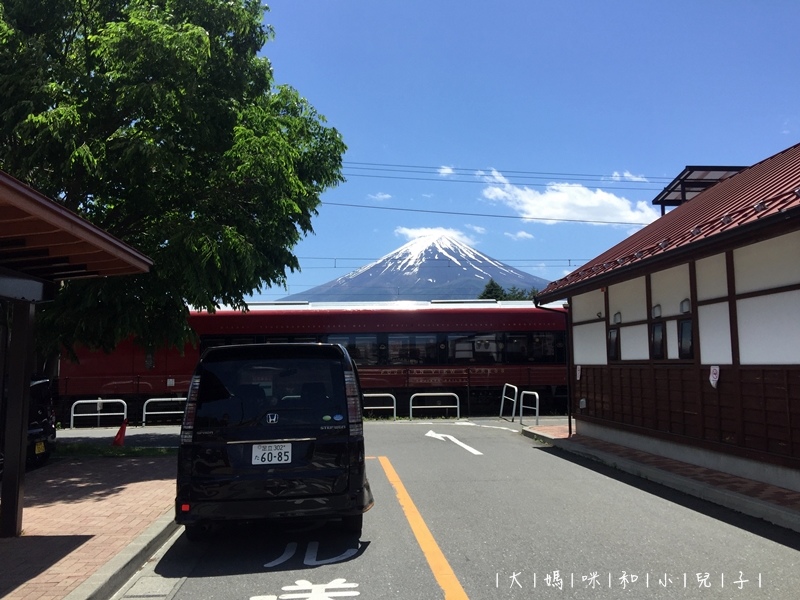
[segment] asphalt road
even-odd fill
[[[192,544],[180,533],[114,598],[189,599],[211,598],[248,600],[352,598],[391,599],[619,598],[654,599],[697,598],[796,598],[800,587],[800,544],[793,533],[538,444],[494,419],[459,424],[452,421],[366,423],[368,472],[377,505],[366,516],[361,539],[346,535],[334,524],[298,530],[254,526],[224,529],[205,543]]]

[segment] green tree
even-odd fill
[[[265,287],[285,284],[286,273],[300,268],[291,248],[311,230],[321,192],[343,181],[341,169],[345,146],[339,133],[293,88],[274,85],[270,62],[257,54],[274,33],[262,20],[267,9],[257,0],[0,0],[0,167],[153,258],[155,265],[150,275],[66,282],[54,302],[40,309],[41,329],[51,342],[70,346],[77,341],[108,349],[132,333],[145,345],[180,344],[192,336],[185,323],[189,306],[212,310],[223,304],[244,308],[246,296]]]
[[[479,299],[491,299],[500,300],[504,299],[505,291],[499,284],[492,279],[489,280],[483,291],[479,296]]]
[[[534,288],[527,290],[513,286],[506,290],[492,279],[488,282],[478,299],[513,300],[533,300],[538,291]]]
[[[505,291],[503,300],[533,300],[538,292],[537,288],[532,288],[529,290],[513,286]]]

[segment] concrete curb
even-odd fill
[[[88,579],[66,596],[65,600],[108,600],[141,568],[155,551],[160,547],[181,527],[175,523],[172,507],[169,509],[117,555],[101,567]]]
[[[564,450],[573,454],[592,459],[625,472],[736,511],[800,533],[800,514],[796,511],[742,494],[723,489],[631,460],[609,453],[592,449],[565,439],[555,439],[539,432],[523,429],[522,435]]]

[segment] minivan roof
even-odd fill
[[[312,343],[268,343],[263,344],[229,345],[212,347],[206,350],[202,357],[200,362],[210,362],[240,360],[288,358],[294,359],[301,358],[315,358],[343,359],[346,355],[342,346],[338,344]]]

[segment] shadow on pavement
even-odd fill
[[[576,455],[564,450],[550,446],[541,446],[532,443],[533,448],[593,471],[599,474],[704,515],[728,524],[795,550],[800,550],[800,539],[793,531],[747,515],[671,488],[665,485],[634,475],[592,459]]]
[[[364,554],[370,545],[370,541],[361,541],[356,535],[344,532],[337,522],[300,528],[282,527],[267,523],[225,526],[211,533],[202,541],[189,541],[185,533],[174,543],[155,568],[156,573],[165,578],[221,577],[235,575],[312,569],[321,565],[347,562],[356,560]],[[186,561],[186,556],[194,556],[197,561]]]
[[[65,503],[88,499],[100,500],[119,493],[132,483],[163,480],[170,485],[174,484],[175,472],[175,457],[71,457],[69,458],[58,458],[39,468],[26,474],[25,491],[25,506],[34,506]]]
[[[13,538],[0,538],[0,555],[3,564],[0,570],[0,597],[4,597],[16,588],[33,579],[72,553],[93,536],[69,535],[67,536],[25,536]]]

